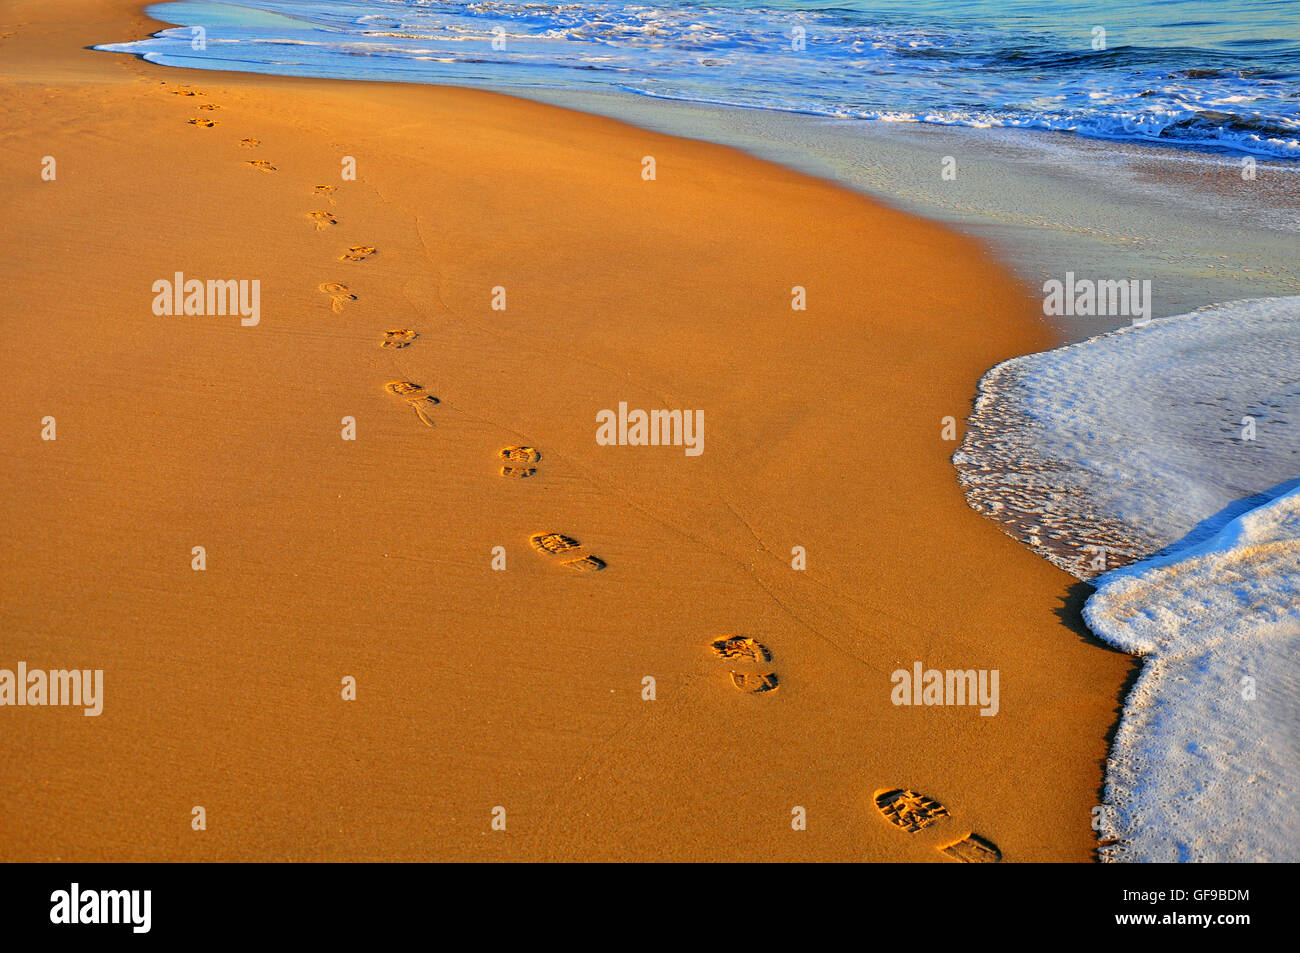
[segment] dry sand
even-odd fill
[[[1051,344],[1024,291],[973,242],[830,185],[729,150],[481,91],[170,70],[85,48],[161,29],[126,0],[19,1],[1,45],[4,349],[0,371],[0,667],[103,668],[105,712],[97,719],[63,708],[0,708],[0,857],[7,859],[800,859],[943,861],[931,830],[910,837],[884,822],[871,804],[874,790],[907,786],[942,800],[953,816],[941,828],[979,831],[1011,861],[1090,859],[1103,757],[1131,660],[1084,635],[1070,579],[966,508],[939,427],[944,415],[965,419],[978,377],[997,361]],[[919,660],[928,667],[1000,670],[1000,711],[891,705],[889,673]],[[596,413],[618,405],[704,410],[704,449],[597,446]],[[181,270],[187,277],[261,280],[261,324],[226,316],[155,316],[152,284]],[[732,632],[756,637],[772,652],[778,690],[738,692],[709,643]],[[530,533],[567,532],[609,565],[579,574],[530,549]],[[498,450],[521,443],[542,453],[532,478],[503,478]],[[384,384],[416,381],[441,400],[424,423]],[[381,348],[384,330],[419,331],[408,349]],[[334,312],[324,282],[344,282],[355,297]],[[363,262],[339,259],[358,244],[378,249]],[[808,310],[791,311],[793,285],[807,288]],[[507,288],[507,311],[490,309],[492,287]],[[357,180],[340,179],[341,157],[356,157]],[[341,678],[357,678],[357,701],[341,700]],[[206,547],[207,570],[191,570],[192,547]],[[807,570],[791,569],[793,546],[807,548]],[[791,830],[793,807],[807,809],[807,831]],[[43,417],[57,418],[57,440],[41,440]],[[193,806],[206,808],[207,830],[191,830]],[[506,548],[507,571],[491,570],[494,546]],[[343,417],[356,418],[357,440],[341,440]],[[495,806],[506,808],[506,831],[490,830]],[[41,180],[45,155],[57,159],[57,179]],[[643,677],[656,678],[657,700],[642,700]],[[645,155],[656,157],[657,180],[642,180]]]

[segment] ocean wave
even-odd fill
[[[1128,697],[1108,762],[1099,851],[1104,860],[1183,861],[1300,860],[1296,840],[1300,687],[1294,660],[1300,648],[1300,351],[1300,296],[1233,302],[1125,328],[1059,349],[1006,361],[985,374],[963,444],[953,459],[970,505],[1062,568],[1098,587],[1085,605],[1084,620],[1101,639],[1143,658],[1143,671]]]
[[[1073,345],[1004,362],[984,375],[963,442],[953,460],[969,504],[1058,566],[1082,580],[1151,555],[1176,542],[1209,531],[1198,524],[1300,473],[1300,380],[1292,371],[1300,366],[1300,300],[1299,296],[1233,302],[1123,328]]]
[[[1227,523],[1210,539],[1102,576],[1084,610],[1085,621],[1100,638],[1144,658],[1141,676],[1128,696],[1108,761],[1104,808],[1099,819],[1100,856],[1107,861],[1178,862],[1300,861],[1296,789],[1300,788],[1300,687],[1295,660],[1300,650],[1300,483],[1298,479]]]
[[[596,0],[556,5],[506,0],[382,0],[378,4],[346,0],[243,0],[240,6],[195,0],[151,6],[152,15],[184,26],[205,25],[210,46],[194,51],[189,29],[166,30],[139,42],[103,45],[96,49],[145,55],[153,62],[189,67],[465,85],[587,87],[607,82],[580,65],[599,53],[620,76],[619,89],[648,96],[870,120],[1051,130],[1093,138],[1144,141],[1285,159],[1300,159],[1299,43],[1254,48],[1119,44],[1097,52],[1082,38],[1050,27],[1011,32],[978,22],[914,13],[885,4],[888,14],[874,12],[875,5],[849,2],[834,9],[706,4],[659,6]],[[466,57],[463,47],[505,39],[504,56]],[[371,67],[375,43],[384,45],[384,67]],[[281,47],[261,62],[256,47]],[[285,60],[283,49],[298,44],[297,58]]]

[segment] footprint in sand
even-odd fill
[[[947,808],[934,799],[906,789],[880,789],[873,797],[875,805],[882,816],[893,825],[912,835],[938,823],[949,828],[953,822]],[[940,838],[935,845],[938,851],[958,861],[968,863],[997,863],[1002,857],[1000,850],[990,841],[974,833],[969,832],[955,839]]]
[[[308,213],[308,217],[313,220],[318,231],[323,230],[328,227],[337,224],[337,220],[330,212],[316,210]]]
[[[255,147],[260,145],[261,139],[254,137],[240,139],[240,145],[246,147]]]
[[[335,282],[326,282],[318,285],[318,291],[332,297],[332,310],[336,313],[341,313],[344,307],[344,303],[349,300],[357,300],[357,296],[351,293],[346,285]]]
[[[403,349],[409,347],[414,340],[419,336],[416,331],[407,329],[392,329],[384,331],[384,339],[381,343],[381,347],[397,349]]]
[[[772,660],[772,653],[767,647],[753,638],[741,636],[729,636],[711,642],[712,651],[720,658],[728,660],[738,660],[764,667]],[[741,691],[752,694],[762,694],[776,690],[779,685],[779,678],[776,673],[768,671],[746,672],[733,669],[729,672],[734,687]]]
[[[525,478],[533,475],[536,471],[535,465],[540,459],[540,453],[531,447],[514,446],[503,449],[498,453],[503,462],[501,474],[508,477]]]
[[[204,95],[200,92],[194,91],[184,87],[170,91],[175,95],[187,96],[191,97],[195,96]]]
[[[222,106],[215,104],[201,104],[197,107],[202,110],[217,110],[223,108]]]
[[[192,118],[187,121],[190,124],[206,128],[211,128],[218,124],[215,120],[200,118]]]
[[[377,249],[372,246],[366,246],[354,246],[350,248],[341,256],[339,260],[350,261],[363,261],[377,253]]]
[[[584,548],[577,540],[559,533],[540,533],[532,535],[529,540],[534,549],[545,555],[560,557],[561,565],[578,572],[595,572],[605,569],[607,564],[599,558],[584,552]]]
[[[314,191],[318,196],[326,197],[331,205],[336,204],[333,195],[336,187],[328,185],[318,185],[314,187]]]
[[[277,171],[277,167],[270,162],[265,160],[246,160],[248,164],[264,172],[273,173]]]
[[[409,381],[393,381],[385,385],[385,389],[390,393],[403,399],[413,408],[417,416],[428,426],[433,427],[433,421],[426,415],[426,411],[437,405],[439,400],[427,392],[423,386]]]

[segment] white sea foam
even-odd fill
[[[970,505],[1067,571],[1083,579],[1152,554],[1172,543],[1200,539],[1257,502],[1250,498],[1300,474],[1300,300],[1299,296],[1234,302],[1121,329],[1074,345],[1007,361],[985,374],[962,446],[953,459]]]
[[[1296,789],[1300,788],[1300,689],[1295,660],[1300,649],[1300,481],[1292,481],[1289,491],[1231,520],[1210,539],[1104,575],[1083,613],[1094,633],[1121,648],[1145,657],[1141,676],[1127,698],[1108,764],[1100,852],[1105,860],[1176,861],[1298,861],[1300,854]]]
[[[1102,859],[1157,861],[1299,860],[1300,686],[1294,662],[1300,645],[1300,297],[1233,302],[1108,333],[1075,345],[1006,362],[985,375],[963,445],[954,459],[971,504],[1063,568],[1099,586],[1085,606],[1084,619],[1099,637],[1144,659],[1141,675],[1128,696],[1109,759],[1100,834]]]

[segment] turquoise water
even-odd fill
[[[182,0],[150,7],[151,16],[179,26],[138,42],[98,46],[168,65],[265,73],[466,85],[617,89],[649,96],[872,120],[1056,130],[1094,138],[1132,140],[1300,160],[1300,4],[1294,0],[1162,0],[1155,2],[1048,0],[906,0],[776,0],[760,5],[732,0],[663,4],[584,0],[559,5],[509,0],[252,0],[237,4]],[[205,28],[204,48],[194,49],[195,25]]]

